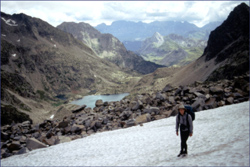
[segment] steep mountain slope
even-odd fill
[[[163,89],[166,84],[179,85],[185,85],[192,84],[196,81],[216,81],[222,79],[230,79],[235,76],[239,76],[246,73],[249,75],[249,7],[244,2],[238,6],[229,14],[228,18],[224,21],[222,25],[217,28],[211,33],[209,38],[207,47],[205,49],[203,54],[200,58],[186,66],[177,69],[167,68],[163,68],[156,71],[155,72],[144,77],[139,81],[134,90],[145,90],[145,86],[149,90],[156,88]],[[169,75],[169,71],[172,71],[171,75]],[[157,80],[153,80],[152,78],[157,78]]]
[[[150,61],[163,65],[167,66],[171,66],[175,65],[179,66],[183,65],[188,64],[196,59],[201,56],[204,50],[206,43],[206,41],[202,40],[196,40],[182,37],[182,36],[174,34],[171,34],[167,36],[161,36],[157,31],[151,38],[147,38],[143,43],[141,48],[138,52],[144,59]]]
[[[249,71],[249,6],[244,3],[236,7],[233,12],[230,13],[227,20],[224,21],[222,25],[215,30],[211,32],[207,46],[202,57],[205,57],[206,61],[214,59],[216,64],[221,64],[220,68],[215,71],[209,76],[208,80],[217,80],[222,78],[226,78],[230,79],[237,75],[240,75],[244,73]]]
[[[150,73],[154,71],[161,66],[154,63],[145,61],[139,56],[130,51],[127,51],[123,44],[116,38],[113,35],[109,34],[102,34],[97,30],[88,24],[81,22],[83,23],[75,23],[71,22],[69,23],[65,22],[60,25],[56,27],[66,32],[71,33],[74,37],[83,42],[94,50],[98,56],[114,63],[120,67],[124,69],[127,69],[134,70],[140,73],[145,74]]]
[[[9,15],[1,12],[1,102],[1,108],[5,109],[9,106],[16,107],[21,111],[31,116],[32,120],[40,120],[40,118],[45,118],[46,113],[53,109],[51,103],[57,103],[54,97],[63,94],[73,94],[103,93],[111,93],[126,92],[132,86],[128,84],[132,75],[122,72],[120,68],[109,62],[98,57],[91,48],[77,40],[71,35],[60,30],[39,19],[28,16],[24,14],[19,14]]]

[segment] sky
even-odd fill
[[[88,23],[93,26],[103,23],[109,25],[113,22],[119,20],[133,21],[136,22],[141,21],[147,23],[155,21],[187,21],[201,27],[211,22],[218,21],[224,21],[232,10],[238,5],[243,2],[249,5],[249,1],[1,1],[1,11],[8,14],[20,13],[24,13],[30,16],[39,18],[47,22],[55,27],[63,22],[83,22]]]

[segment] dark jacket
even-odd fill
[[[176,119],[176,132],[178,132],[180,126],[182,123],[182,127],[185,127],[180,130],[182,131],[189,131],[189,133],[193,133],[193,124],[192,117],[188,114],[185,112],[183,116],[179,113],[177,114]],[[189,123],[189,130],[188,128],[187,119]],[[188,116],[188,120],[187,118]]]

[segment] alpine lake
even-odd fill
[[[73,101],[70,103],[75,104],[80,106],[85,105],[93,109],[95,106],[96,101],[98,100],[102,100],[104,102],[118,101],[122,100],[125,96],[129,95],[129,93],[123,93],[121,94],[104,95],[93,95],[85,96],[81,99]]]

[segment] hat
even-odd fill
[[[182,104],[180,104],[178,108],[178,110],[181,109],[185,109],[186,110],[184,105]]]

